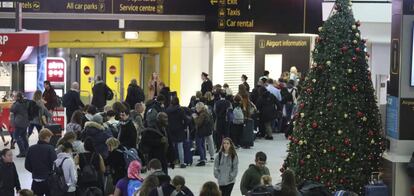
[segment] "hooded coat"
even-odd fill
[[[136,103],[144,102],[145,100],[145,95],[143,90],[138,85],[130,84],[129,84],[127,92],[127,96],[125,101],[128,103],[131,108],[134,108]]]
[[[182,142],[185,140],[186,136],[185,131],[186,119],[184,111],[179,105],[175,105],[175,106],[172,105],[167,108],[166,112],[168,115],[168,127],[169,137],[171,141],[171,142],[176,143]]]
[[[257,100],[257,104],[256,106],[258,110],[260,113],[259,117],[262,122],[268,122],[273,120],[276,119],[277,115],[277,110],[280,106],[279,102],[276,98],[276,97],[271,94],[271,93],[267,91]]]
[[[197,118],[194,119],[196,128],[196,132],[197,136],[202,137],[206,137],[212,134],[214,125],[213,124],[213,120],[206,110],[202,110]]]
[[[259,167],[253,164],[251,164],[248,169],[244,172],[242,179],[241,178],[240,188],[242,195],[246,195],[248,191],[252,190],[256,187],[261,184],[261,177],[264,175],[270,175],[269,169],[266,167]]]
[[[104,126],[98,123],[91,121],[89,121],[85,123],[85,127],[81,137],[83,141],[89,136],[92,140],[94,144],[96,152],[100,154],[102,157],[106,158],[108,155],[108,148],[106,144],[106,140],[110,138],[112,135],[110,131],[106,129],[105,128]]]
[[[77,177],[77,168],[71,154],[65,153],[59,153],[57,156],[57,158],[54,163],[58,167],[62,164],[62,168],[65,180],[69,188],[67,192],[72,192],[76,191]],[[63,161],[63,165],[62,162],[62,160]]]
[[[0,191],[1,195],[8,196],[14,196],[15,194],[14,189],[19,190],[21,189],[18,175],[15,164],[13,163],[5,163],[0,157]]]

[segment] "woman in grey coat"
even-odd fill
[[[215,159],[214,170],[214,176],[218,181],[219,187],[222,193],[222,196],[230,196],[238,173],[238,162],[239,164],[237,153],[236,153],[234,144],[230,138],[224,138],[222,142],[221,148]]]
[[[26,153],[29,147],[29,145],[27,137],[27,128],[29,125],[28,112],[27,105],[28,105],[26,100],[24,100],[22,92],[18,92],[15,97],[15,101],[12,106],[10,110],[10,121],[15,130],[14,135],[20,151],[19,155],[17,155],[18,159],[26,156]]]
[[[46,125],[49,120],[51,117],[52,116],[45,106],[44,103],[44,101],[42,99],[42,93],[40,90],[36,90],[34,94],[32,100],[36,102],[36,103],[39,108],[39,114],[33,118],[34,119],[30,121],[30,124],[28,128],[28,135],[30,138],[30,136],[33,132],[33,130],[36,126],[37,131],[40,132],[40,131],[44,125]]]

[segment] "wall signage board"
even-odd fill
[[[402,140],[414,140],[414,132],[411,130],[414,126],[414,122],[412,119],[414,115],[414,99],[412,98],[402,98],[400,99],[400,103],[399,128],[399,139]]]
[[[398,126],[398,108],[399,104],[398,101],[399,101],[397,97],[392,96],[388,96],[387,98],[386,117],[386,135],[395,139],[399,139]]]
[[[260,78],[264,70],[265,60],[266,55],[270,55],[274,54],[281,55],[282,61],[282,72],[289,71],[292,66],[295,66],[299,72],[304,73],[308,71],[310,66],[310,42],[311,37],[307,37],[291,36],[284,34],[279,35],[255,35],[255,78]],[[278,78],[272,78],[277,80]]]
[[[63,83],[65,82],[65,77],[66,63],[65,59],[61,58],[48,57],[46,60],[46,79],[51,82],[54,83],[58,82]]]
[[[265,32],[290,33],[316,33],[318,28],[322,23],[322,0],[262,0],[258,1],[246,0],[209,0],[208,10],[206,16],[207,29],[214,31],[231,31],[242,32],[246,31]]]

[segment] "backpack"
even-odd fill
[[[282,100],[282,104],[291,103],[294,101],[293,96],[293,91],[295,91],[295,89],[292,89],[292,90],[290,93],[288,88],[284,88],[281,90]]]
[[[98,180],[98,173],[95,168],[92,162],[94,158],[95,153],[93,153],[88,163],[86,160],[85,155],[81,154],[78,156],[84,160],[85,164],[81,170],[79,177],[79,182],[82,184],[96,183]]]
[[[240,125],[240,124],[244,124],[244,115],[242,110],[240,106],[236,106],[238,107],[234,108],[233,113],[234,119],[232,120],[233,124]]]
[[[141,188],[142,182],[139,180],[129,180],[127,189],[128,195],[129,196],[133,196],[135,192],[136,192]]]
[[[55,162],[53,165],[52,173],[48,178],[48,187],[49,185],[51,195],[62,196],[67,192],[69,188],[66,182],[62,166],[67,157],[66,156],[58,167]]]
[[[301,185],[300,186],[299,191],[302,195],[303,196],[312,196],[316,195],[321,196],[330,196],[332,195],[328,189],[322,184],[315,182],[310,181],[306,181]]]
[[[263,186],[259,186],[255,188],[247,193],[247,196],[273,196],[275,191],[273,188],[274,187]]]
[[[158,112],[155,108],[151,108],[147,111],[146,116],[146,120],[145,118],[148,127],[150,127],[154,125],[155,125],[157,118]]]
[[[97,187],[88,187],[84,192],[79,195],[84,196],[104,196],[104,195],[101,189]]]
[[[138,154],[137,150],[133,148],[129,149],[128,149],[125,147],[123,147],[123,151],[122,151],[118,149],[117,151],[122,153],[123,155],[124,160],[126,165],[125,168],[128,168],[130,163],[135,160],[140,162],[141,164],[141,161],[138,155]]]
[[[34,118],[39,116],[40,110],[40,108],[35,101],[31,100],[27,100],[27,104],[28,116],[29,121],[33,120]]]
[[[119,127],[114,124],[108,123],[110,122],[105,122],[105,123],[109,129],[112,134],[112,135],[114,138],[118,138],[119,140],[118,135],[119,137]]]
[[[114,94],[112,90],[108,87],[106,85],[107,90],[106,91],[106,100],[108,100],[108,101],[113,99],[114,98]]]

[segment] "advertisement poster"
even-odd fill
[[[398,102],[398,98],[394,96],[388,96],[387,99],[386,118],[386,132],[387,136],[391,137],[395,139],[399,139],[398,126],[398,108],[399,104]]]
[[[63,58],[54,58],[48,57],[46,60],[46,79],[52,83],[56,83],[58,82],[63,83],[65,82],[65,78],[66,62]]]

